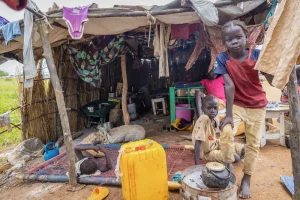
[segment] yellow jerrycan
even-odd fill
[[[122,154],[120,160],[120,169],[122,181],[122,193],[125,200],[168,200],[168,180],[167,171],[166,154],[164,148],[158,143],[154,141],[149,139],[138,141],[125,144],[121,146],[120,151]]]

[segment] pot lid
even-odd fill
[[[207,169],[214,171],[224,171],[225,169],[225,165],[221,163],[217,162],[210,162],[206,164]]]

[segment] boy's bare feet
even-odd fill
[[[250,192],[250,182],[251,176],[246,174],[245,173],[242,179],[239,193],[239,197],[243,199],[249,199],[251,197]]]

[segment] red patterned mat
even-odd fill
[[[171,181],[173,176],[176,172],[181,171],[193,165],[194,165],[194,154],[192,151],[185,148],[181,145],[163,145],[165,149],[166,153],[167,163],[168,175],[168,179]],[[66,153],[62,153],[54,158],[39,165],[31,169],[24,174],[29,174],[36,175],[65,175],[67,171],[67,160]],[[106,145],[106,149],[110,158],[114,167],[116,165],[117,159],[119,153],[118,152],[120,145]],[[114,173],[114,169],[103,173],[101,173],[100,177],[116,177]],[[100,164],[105,164],[105,158],[100,158],[96,160],[98,160]],[[204,163],[206,162],[201,162]]]

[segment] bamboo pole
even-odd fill
[[[123,81],[122,98],[122,108],[124,121],[125,125],[129,125],[130,121],[130,119],[127,108],[127,100],[128,84],[127,80],[126,63],[126,54],[121,56],[121,61],[122,77]]]
[[[49,44],[48,33],[47,25],[48,26],[45,22],[39,21],[41,22],[37,22],[38,30],[39,33],[42,41],[43,50],[44,50],[43,56],[45,57],[48,69],[50,74],[51,82],[53,86],[55,93],[58,109],[60,116],[62,124],[64,138],[64,142],[66,146],[66,150],[68,159],[68,161],[69,183],[73,186],[77,184],[75,168],[75,155],[73,146],[71,133],[69,123],[69,121],[66,109],[65,104],[62,88],[59,80],[56,68],[54,62],[50,42]]]
[[[294,180],[294,192],[295,190],[294,199],[296,200],[300,200],[300,120],[299,101],[297,85],[296,71],[294,67],[290,77],[288,84],[288,85],[289,107],[291,123],[290,138],[290,145],[292,161],[292,165]]]
[[[92,11],[88,13],[88,17],[91,18],[97,18],[116,17],[130,17],[147,16],[147,13],[144,11],[131,11],[113,12],[105,12],[107,13],[95,12]],[[157,11],[150,11],[150,14],[153,16],[160,15],[164,15],[180,13],[187,12],[193,12],[195,11],[191,8],[180,8],[178,9],[159,10]],[[59,13],[54,14],[47,16],[50,18],[61,18],[63,17],[63,13],[61,12]]]
[[[117,12],[122,11],[130,11],[130,9],[128,8],[91,8],[91,6],[88,10],[89,12],[94,11],[102,12],[106,11],[110,11],[114,12],[119,11]],[[48,15],[50,15],[63,12],[63,9],[55,9],[51,10],[45,13]]]

